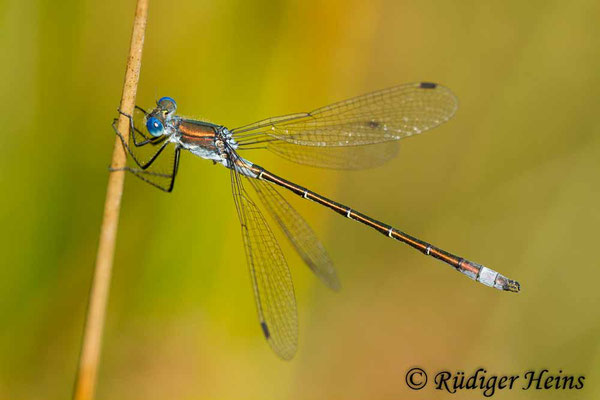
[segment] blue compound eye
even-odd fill
[[[162,135],[163,133],[164,127],[162,122],[158,119],[154,117],[149,117],[146,123],[146,125],[147,129],[152,136],[157,137]]]
[[[170,97],[163,97],[158,100],[157,104],[169,113],[173,113],[175,112],[177,107],[176,103],[174,99]]]

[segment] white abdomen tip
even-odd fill
[[[498,274],[499,273],[484,266],[483,266],[481,270],[477,279],[477,280],[485,285],[492,287],[495,287],[496,276],[497,278]]]

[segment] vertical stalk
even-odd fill
[[[99,240],[98,249],[93,279],[90,294],[79,362],[73,394],[73,400],[88,400],[93,399],[102,341],[102,337],[108,298],[120,209],[124,180],[124,171],[110,172],[107,188],[104,211]],[[120,108],[129,115],[133,115],[141,65],[141,61],[147,18],[148,0],[138,0],[137,4]],[[126,163],[126,154],[118,137],[116,136],[111,165],[114,168],[123,168]],[[129,134],[129,120],[121,114],[118,123],[118,128],[127,141]]]

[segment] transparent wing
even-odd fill
[[[342,169],[353,170],[377,167],[383,164],[397,155],[399,147],[397,141],[358,146],[334,147],[320,147],[314,146],[310,147],[302,146],[289,142],[278,140],[275,142],[271,142],[265,147],[275,154],[279,155],[283,158],[293,162],[305,165],[323,168]]]
[[[340,286],[338,278],[333,264],[324,247],[308,224],[304,219],[285,199],[270,183],[256,179],[249,179],[259,197],[273,218],[279,225],[283,231],[304,261],[320,280],[333,290],[339,290]]]
[[[240,149],[262,146],[292,161],[306,164],[336,168],[349,168],[348,163],[362,155],[356,147],[394,141],[420,133],[439,125],[452,117],[457,109],[457,99],[449,89],[436,84],[423,82],[406,84],[382,90],[333,104],[310,112],[271,118],[238,128],[232,130],[233,136],[240,145]],[[379,163],[393,156],[393,152],[388,152],[387,156],[379,156]],[[340,147],[351,147],[344,152],[339,150]],[[319,155],[311,155],[315,150]],[[292,150],[293,145],[299,146]]]
[[[231,175],[234,200],[241,224],[244,243],[259,319],[263,333],[268,342],[277,355],[286,360],[292,359],[297,349],[298,327],[296,304],[292,280],[289,269],[282,252],[272,232],[263,216],[244,188],[241,175],[233,169]]]

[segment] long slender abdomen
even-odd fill
[[[427,255],[444,262],[470,278],[491,287],[507,291],[520,292],[520,284],[516,281],[509,279],[495,271],[484,266],[455,255],[405,233],[387,224],[378,221],[348,207],[286,180],[271,173],[254,163],[251,168],[258,178],[271,182],[288,190],[306,199],[314,201],[331,209],[339,214],[368,226],[389,237],[405,243]]]

